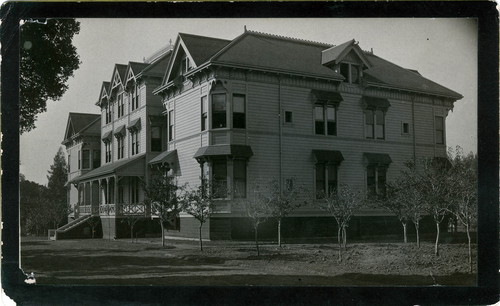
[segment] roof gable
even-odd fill
[[[119,64],[115,64],[115,65],[112,76],[111,83],[110,93],[112,92],[120,86],[124,85],[125,83],[125,74],[127,69],[127,65]]]
[[[69,113],[64,139],[67,140],[77,134],[91,134],[100,135],[100,119],[101,115],[97,114],[79,113]]]
[[[129,82],[134,81],[135,81],[137,75],[145,69],[148,65],[147,63],[133,62],[129,62],[126,71],[124,75],[125,75],[123,86],[127,87]]]
[[[332,47],[328,49],[322,51],[322,57],[321,61],[322,65],[331,66],[336,65],[345,60],[351,62],[362,63],[365,68],[373,67],[365,54],[360,48],[357,42],[353,39],[340,45]]]
[[[98,100],[96,104],[100,106],[103,102],[107,102],[108,98],[109,98],[109,94],[110,82],[104,81],[102,84]]]

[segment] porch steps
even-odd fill
[[[86,215],[78,218],[65,225],[62,226],[54,231],[53,232],[53,236],[49,235],[49,239],[52,240],[57,240],[57,234],[60,233],[64,233],[78,226],[79,226],[85,222],[89,219],[93,217],[92,215]]]

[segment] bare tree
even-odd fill
[[[163,175],[153,176],[147,185],[143,183],[143,188],[147,197],[146,201],[151,207],[151,213],[152,215],[156,214],[158,217],[158,221],[160,225],[162,234],[162,246],[165,246],[164,230],[167,223],[173,223],[178,215],[180,211],[178,193],[183,187],[178,186],[174,178],[164,173]]]
[[[278,246],[281,247],[281,230],[282,220],[295,210],[306,203],[303,199],[301,199],[305,192],[305,188],[302,186],[298,186],[295,179],[288,180],[286,188],[282,188],[279,179],[273,179],[260,188],[259,195],[263,203],[267,203],[269,209],[269,213],[277,222]]]
[[[451,159],[452,167],[452,171],[453,203],[449,211],[454,214],[458,221],[465,225],[468,241],[468,259],[470,272],[472,272],[472,262],[471,241],[470,232],[472,227],[476,224],[477,220],[477,161],[474,155],[471,153],[466,156],[463,153],[461,148],[457,146],[455,154]]]
[[[216,186],[209,181],[202,179],[202,183],[194,189],[190,189],[187,187],[181,197],[181,206],[183,211],[189,214],[199,221],[199,240],[200,250],[203,251],[202,230],[203,224],[208,220],[215,209],[215,201],[220,193]]]
[[[129,215],[125,218],[124,222],[125,221],[129,227],[130,231],[130,238],[133,243],[134,240],[134,228],[137,222],[145,218],[145,216],[143,215]]]
[[[395,215],[401,223],[403,228],[403,235],[404,243],[407,243],[407,226],[411,219],[410,212],[409,208],[404,201],[402,201],[400,197],[400,193],[403,187],[400,181],[395,181],[387,184],[386,193],[385,195],[372,196],[370,200],[376,203],[376,206],[384,208],[390,211],[395,214]]]
[[[254,236],[257,253],[258,256],[260,256],[259,244],[258,239],[258,229],[259,225],[267,219],[269,215],[270,210],[269,209],[269,203],[265,202],[260,195],[262,191],[260,189],[258,185],[254,187],[253,197],[250,197],[244,200],[245,210],[246,214],[250,219],[252,223],[254,230]]]
[[[324,193],[319,194],[319,199],[318,204],[321,209],[328,212],[335,218],[337,225],[337,235],[339,248],[338,257],[338,261],[342,262],[342,247],[346,248],[347,238],[346,228],[348,227],[351,218],[356,211],[364,204],[359,193],[354,191],[346,184],[341,184],[337,189],[331,190],[328,194]]]

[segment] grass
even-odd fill
[[[160,239],[141,239],[136,244],[128,240],[69,240],[49,241],[23,238],[21,245],[21,266],[26,273],[34,272],[38,284],[144,285],[314,285],[343,286],[360,285],[364,286],[393,285],[409,286],[418,285],[475,285],[477,275],[468,273],[466,244],[442,244],[440,257],[435,257],[433,253],[433,243],[423,242],[420,250],[412,243],[407,244],[392,242],[357,242],[349,244],[342,263],[337,262],[337,244],[327,242],[287,244],[281,249],[274,244],[264,243],[261,248],[261,256],[257,256],[254,245],[250,242],[220,241],[205,242],[203,253],[199,250],[196,241],[167,240],[167,246],[162,248]]]

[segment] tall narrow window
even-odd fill
[[[341,63],[340,66],[340,74],[345,78],[344,81],[345,82],[349,83],[349,64],[345,63]]]
[[[374,111],[372,110],[366,110],[365,113],[365,134],[366,138],[374,139]]]
[[[315,125],[315,134],[322,135],[326,134],[325,133],[325,126],[324,128],[325,123],[324,114],[324,110],[322,105],[316,105],[314,109]]]
[[[240,128],[244,129],[246,127],[245,104],[245,95],[235,94],[233,96],[233,128]]]
[[[235,159],[233,163],[234,179],[234,191],[235,189],[234,196],[236,198],[245,198],[246,196],[246,162],[245,160],[241,160]]]
[[[330,135],[336,135],[337,131],[336,120],[336,108],[333,106],[329,105],[326,107],[327,119],[327,134]]]
[[[168,133],[169,141],[175,140],[174,139],[174,124],[175,120],[174,116],[174,112],[172,109],[168,114],[168,122],[169,126]]]
[[[89,169],[90,167],[90,150],[83,150],[82,153],[82,169]]]
[[[131,148],[132,146],[131,153],[133,155],[135,155],[139,153],[139,135],[140,131],[138,130],[134,130],[130,132],[131,136]]]
[[[119,118],[123,116],[124,114],[124,106],[123,95],[121,94],[119,94],[117,98],[118,100],[118,112],[117,117]]]
[[[377,170],[377,185],[378,193],[382,195],[385,195],[386,193],[386,181],[387,169],[383,167],[378,167]]]
[[[212,97],[212,128],[215,129],[220,128],[224,128],[227,126],[226,123],[226,94],[214,94],[210,97]]]
[[[221,159],[219,160],[213,160],[212,165],[212,191],[216,198],[227,198],[227,159]]]
[[[123,204],[124,202],[124,189],[122,185],[119,185],[118,188],[118,204]]]
[[[439,116],[436,116],[435,119],[435,134],[436,144],[444,144],[444,118]]]
[[[112,158],[111,151],[111,143],[109,142],[105,142],[105,161],[106,163],[111,162]]]
[[[367,190],[368,194],[374,194],[385,195],[386,193],[387,169],[387,167],[385,166],[369,165],[367,168]]]
[[[368,166],[367,169],[367,190],[369,194],[376,194],[376,167],[374,166]]]
[[[326,196],[333,192],[337,189],[338,180],[337,179],[337,165],[335,164],[321,162],[316,164],[316,179],[315,183],[316,187],[316,197],[318,198],[322,196]]]
[[[130,199],[131,203],[139,203],[139,182],[137,178],[135,177],[134,176],[131,180],[130,187]]]
[[[93,150],[93,164],[92,166],[94,169],[100,167],[101,159],[101,155],[100,157],[101,151],[99,150]]]
[[[319,198],[323,195],[326,195],[326,180],[325,165],[326,164],[322,163],[320,164],[316,164],[316,180],[315,184],[316,188],[316,197]]]
[[[68,154],[68,173],[71,173],[71,156],[72,155]]]
[[[105,107],[105,123],[108,124],[111,122],[112,116],[112,109],[111,105],[107,104]]]
[[[124,140],[123,136],[119,136],[118,138],[117,136],[117,149],[118,159],[122,159],[124,156]]]
[[[359,70],[359,66],[351,64],[350,67],[350,82],[353,84],[359,84],[360,79],[359,77],[360,75]]]
[[[360,82],[360,66],[355,64],[347,63],[341,63],[340,66],[340,74],[345,78],[344,82],[352,84],[359,84]]]
[[[161,151],[162,151],[161,134],[161,128],[156,126],[152,126],[154,127],[151,127],[151,151],[156,151],[154,152]]]
[[[78,168],[80,171],[81,167],[81,150],[79,150],[78,153]]]
[[[133,88],[132,90],[132,94],[131,109],[132,111],[138,108],[140,103],[140,89],[137,83],[135,83]]]
[[[208,101],[207,96],[203,96],[201,99],[201,131],[205,131],[207,128],[207,123],[208,115],[207,117],[208,111]]]

